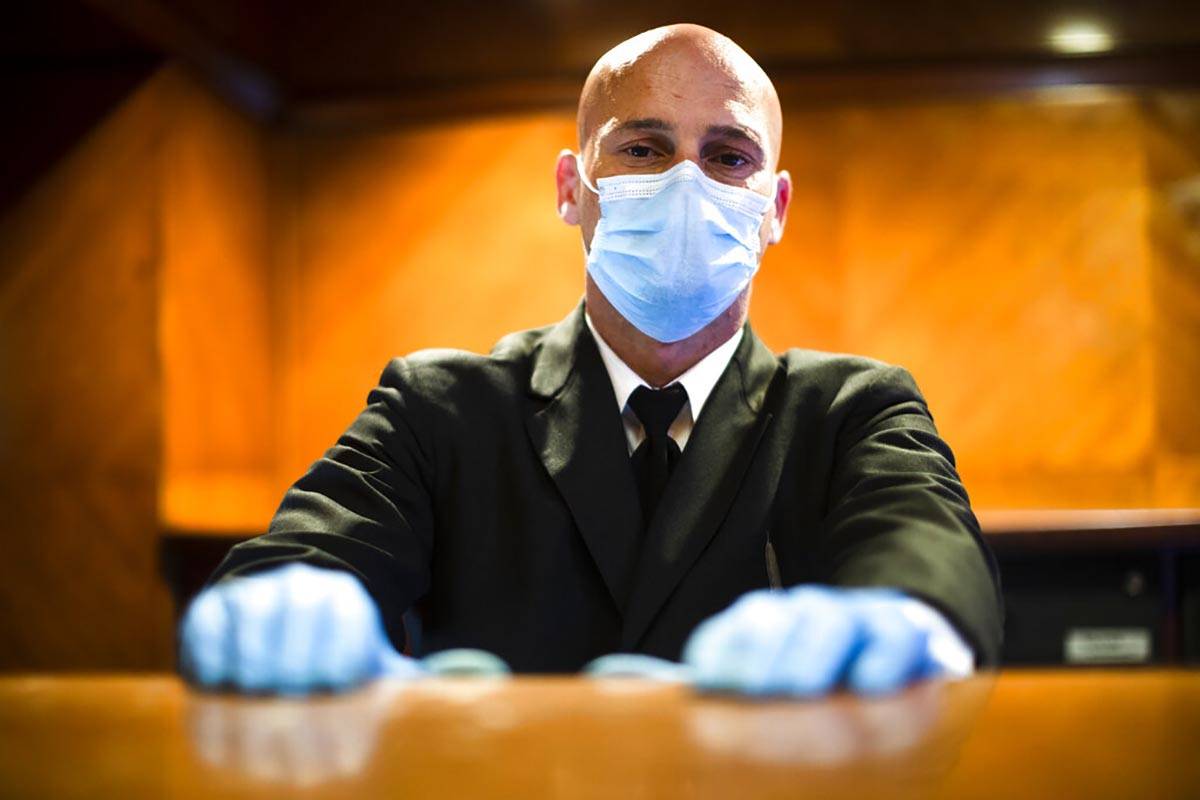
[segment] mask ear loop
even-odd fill
[[[598,189],[589,181],[583,166],[581,158],[579,154],[574,155],[577,169],[577,173],[582,184],[594,194],[599,195],[600,193]]]
[[[779,221],[777,217],[772,217],[770,224],[769,244],[776,244],[780,242],[782,238],[782,229]]]

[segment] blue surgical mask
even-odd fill
[[[686,159],[663,173],[619,175],[597,179],[598,188],[589,183],[577,156],[578,171],[584,185],[599,196],[600,217],[592,238],[586,269],[602,293],[624,318],[652,339],[665,343],[682,340],[704,328],[732,304],[756,273],[760,260],[760,227],[773,198],[742,188],[726,185],[707,177],[695,163]]]

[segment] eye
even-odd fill
[[[634,144],[625,148],[624,152],[636,159],[643,159],[648,158],[654,155],[654,151],[648,146],[643,144]]]
[[[721,166],[731,168],[736,168],[744,166],[750,163],[749,159],[743,155],[737,152],[727,151],[716,156],[715,159]]]

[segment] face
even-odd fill
[[[776,173],[780,131],[774,99],[765,88],[737,78],[685,45],[647,55],[593,94],[595,102],[582,111],[581,160],[591,182],[609,175],[662,172],[687,159],[695,162],[711,179],[776,198],[760,230],[763,249],[780,238],[790,196],[790,180],[786,172]],[[585,248],[589,248],[600,212],[598,197],[580,183],[572,155],[564,151],[558,162],[559,211],[565,222],[581,225]]]

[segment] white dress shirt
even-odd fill
[[[729,363],[743,335],[743,330],[740,326],[736,333],[669,384],[681,383],[687,394],[687,401],[667,432],[682,451],[686,445],[696,420],[721,375]],[[585,311],[585,320],[597,345],[614,390],[616,402],[623,418],[629,453],[633,453],[645,437],[644,428],[628,404],[628,399],[639,386],[651,387],[613,351],[596,330],[590,316]]]
[[[702,410],[716,383],[727,366],[743,336],[743,328],[739,328],[736,333],[669,384],[680,383],[686,389],[688,400],[667,432],[682,451]],[[940,612],[917,598],[907,597],[900,610],[914,624],[928,633],[930,655],[946,676],[953,677],[965,676],[973,672],[974,652]],[[638,386],[650,386],[617,355],[597,331],[585,310],[585,321],[596,343],[613,387],[616,402],[622,416],[629,453],[633,453],[645,436],[643,427],[628,404],[628,399]]]

